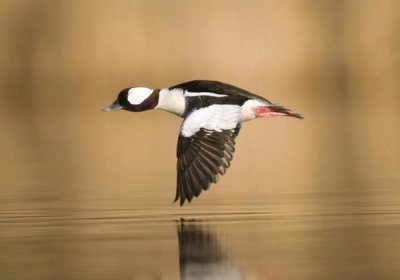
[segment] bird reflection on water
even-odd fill
[[[228,247],[221,241],[221,236],[208,225],[203,224],[200,220],[182,220],[177,224],[178,239],[179,243],[179,253],[180,275],[181,279],[240,279],[239,270],[232,260]]]

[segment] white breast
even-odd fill
[[[183,90],[179,89],[167,90],[169,89],[162,89],[159,93],[159,99],[158,104],[155,108],[155,109],[159,109],[167,111],[173,113],[177,115],[182,116],[185,110],[186,104],[185,106],[185,101],[184,94]]]

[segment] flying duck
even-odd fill
[[[133,112],[139,112],[154,109],[160,109],[177,115],[183,118],[177,145],[177,188],[174,202],[179,199],[181,207],[186,200],[190,203],[194,197],[198,197],[203,190],[207,190],[211,183],[217,183],[219,175],[225,174],[226,170],[230,165],[235,149],[235,140],[241,127],[242,122],[262,117],[279,116],[288,116],[302,119],[302,116],[283,107],[272,103],[266,99],[234,86],[220,82],[204,80],[194,80],[163,89],[152,89],[144,87],[132,87],[121,90],[115,102],[103,108],[104,112],[114,111],[122,109]]]

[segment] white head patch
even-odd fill
[[[148,88],[142,87],[134,87],[136,88],[132,88],[128,91],[128,95],[127,98],[130,104],[131,103],[132,105],[136,105],[140,104],[146,99],[150,96],[153,91],[153,90]]]

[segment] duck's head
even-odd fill
[[[130,88],[127,88],[121,91],[118,95],[117,99],[111,104],[103,108],[102,111],[106,112],[119,110],[122,109],[134,112],[139,112],[147,110],[153,109],[157,106],[159,97],[159,90],[157,89],[154,90],[149,88],[141,87],[134,87]]]

